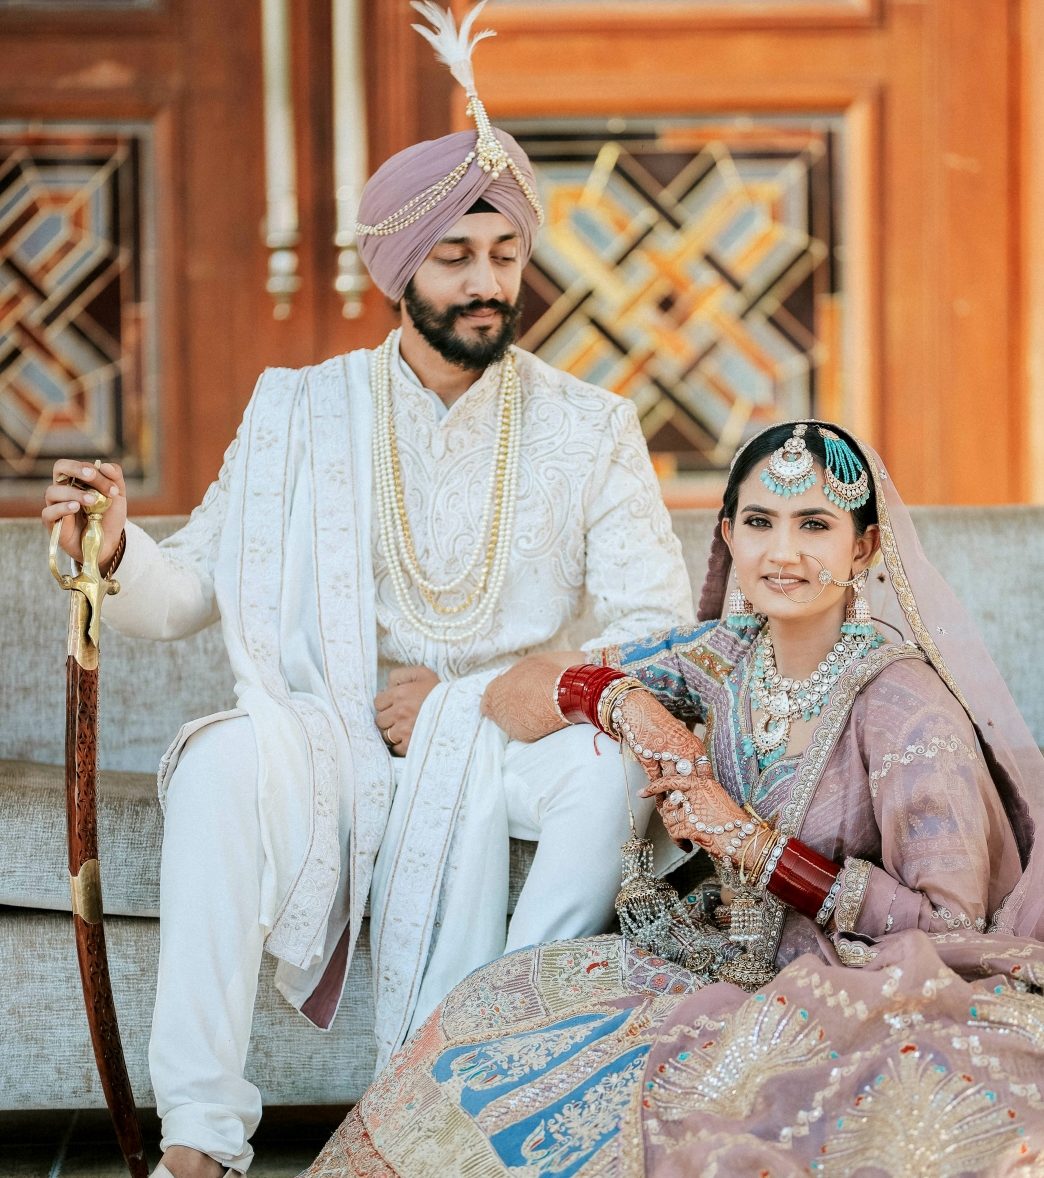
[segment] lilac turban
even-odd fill
[[[437,242],[481,198],[506,217],[518,231],[523,262],[527,261],[532,251],[533,238],[539,222],[536,211],[508,168],[496,180],[473,161],[457,184],[432,209],[410,225],[389,234],[359,234],[358,249],[376,285],[394,302],[401,298],[411,278]],[[475,149],[476,131],[465,130],[411,146],[391,157],[375,172],[363,190],[358,213],[359,224],[377,225],[408,202],[442,180]],[[536,183],[529,160],[512,136],[494,127],[494,133],[535,193]]]

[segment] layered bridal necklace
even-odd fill
[[[373,452],[380,533],[396,598],[405,617],[418,631],[435,641],[448,642],[474,637],[487,621],[502,591],[511,546],[517,491],[521,435],[521,390],[513,356],[510,352],[500,363],[499,413],[497,434],[483,514],[475,547],[455,578],[438,584],[421,567],[408,517],[392,401],[392,362],[398,342],[397,332],[392,332],[376,352],[374,371],[375,414]],[[419,595],[437,617],[425,616],[409,590],[411,581]]]
[[[770,628],[766,625],[755,641],[750,686],[751,706],[763,714],[752,724],[752,735],[744,740],[744,751],[748,756],[756,753],[759,769],[764,770],[784,756],[789,742],[792,723],[797,718],[808,721],[819,715],[830,692],[845,671],[861,658],[885,641],[880,634],[863,635],[843,634],[809,677],[799,681],[783,676],[777,670]]]

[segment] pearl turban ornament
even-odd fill
[[[359,252],[376,285],[396,303],[430,251],[479,200],[504,215],[518,231],[521,260],[529,260],[534,233],[544,218],[530,162],[518,143],[508,133],[493,127],[476,89],[471,59],[476,43],[495,34],[490,29],[472,35],[473,24],[487,1],[479,0],[458,26],[452,13],[429,0],[412,0],[411,7],[432,26],[413,24],[413,28],[428,41],[468,96],[467,115],[474,119],[476,131],[461,131],[408,147],[384,163],[365,186],[360,202],[356,230]]]
[[[476,133],[469,129],[411,146],[391,157],[374,173],[362,192],[356,229],[360,254],[377,287],[389,298],[397,302],[424,259],[460,218],[480,199],[504,215],[518,232],[522,261],[528,261],[541,217],[533,171],[525,153],[511,135],[491,126],[493,165],[486,171]]]

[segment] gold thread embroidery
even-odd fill
[[[838,931],[844,933],[856,932],[856,925],[865,899],[865,895],[874,865],[868,861],[854,858],[847,858],[841,876],[841,888],[835,908],[835,924]]]
[[[857,968],[866,965],[878,956],[878,950],[857,941],[848,941],[840,937],[835,945],[838,956],[844,966]]]
[[[870,772],[869,779],[871,796],[876,798],[879,785],[896,765],[908,765],[919,759],[931,760],[944,751],[956,753],[977,763],[978,759],[975,751],[954,734],[948,737],[934,736],[927,742],[907,745],[903,752],[887,753],[881,759],[881,767]]]
[[[677,1052],[655,1076],[647,1096],[655,1115],[666,1121],[677,1121],[697,1112],[709,1112],[736,1119],[746,1117],[755,1105],[763,1085],[799,1066],[808,1066],[827,1058],[830,1047],[822,1027],[782,994],[770,992],[748,999],[726,1022],[721,1034],[703,1044]]]
[[[935,1178],[949,1178],[995,1166],[999,1150],[1016,1140],[1021,1130],[1012,1110],[1008,1110],[984,1086],[951,1071],[930,1054],[923,1054],[912,1044],[904,1044],[899,1055],[888,1060],[886,1067],[860,1091],[847,1111],[836,1122],[839,1131],[824,1143],[821,1157],[812,1164],[816,1175],[848,1175],[856,1168],[878,1169],[891,1174],[930,1174]]]

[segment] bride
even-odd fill
[[[461,982],[382,1072],[307,1173],[312,1178],[346,1174],[472,1175],[1004,1174],[1037,1164],[1044,1130],[1044,944],[1044,844],[1033,835],[1044,810],[1044,762],[988,654],[956,599],[925,559],[897,491],[875,453],[833,424],[804,420],[765,430],[739,451],[730,473],[696,625],[602,652],[596,665],[581,654],[531,656],[490,684],[485,711],[513,737],[532,740],[569,723],[589,723],[612,736],[642,765],[668,835],[709,869],[683,899],[652,875],[650,845],[637,837],[625,844],[620,936],[554,943],[508,955]]]

